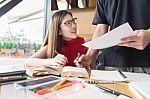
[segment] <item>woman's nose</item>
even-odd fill
[[[76,23],[72,22],[72,27],[76,27],[78,25]]]

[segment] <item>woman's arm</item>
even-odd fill
[[[43,47],[39,50],[39,51],[32,55],[30,59],[29,57],[26,61],[26,65],[34,65],[39,66],[40,65],[44,65],[48,66],[53,65],[65,66],[67,61],[69,60],[64,56],[65,55],[59,54],[53,58],[47,58],[47,47],[48,49],[47,45]]]
[[[50,65],[51,61],[51,59],[46,59],[47,55],[47,47],[48,49],[47,45],[43,47],[40,47],[42,48],[35,53],[29,58],[26,60],[26,65],[32,65],[33,67],[33,65],[37,66],[44,65]]]
[[[47,56],[47,52],[48,46],[47,45],[43,47],[31,56],[31,58],[46,58]]]

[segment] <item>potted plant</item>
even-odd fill
[[[11,41],[9,37],[4,37],[6,36],[0,38],[1,41],[0,42],[1,53],[7,55],[5,56],[9,56],[10,50],[12,46],[12,45]]]

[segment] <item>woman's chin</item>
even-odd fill
[[[77,37],[77,35],[71,37],[72,39],[76,39]]]
[[[68,38],[73,39],[77,38],[77,37],[76,33],[75,35],[72,35],[68,36]]]
[[[71,36],[67,38],[63,38],[66,40],[70,40],[75,39],[79,36],[75,35],[77,36]]]

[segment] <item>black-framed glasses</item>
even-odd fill
[[[61,26],[66,25],[68,27],[72,27],[72,24],[77,24],[77,18],[73,18],[72,20],[68,20],[61,25]]]

